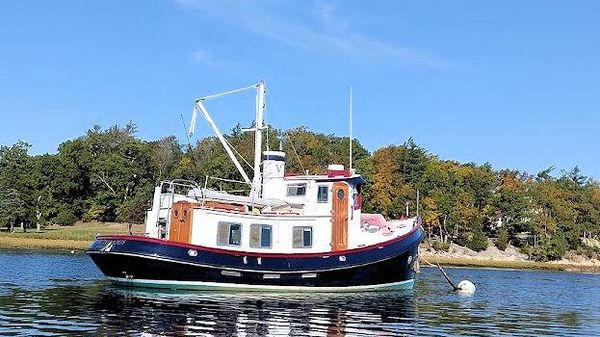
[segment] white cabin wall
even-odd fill
[[[331,225],[329,217],[315,217],[293,216],[283,218],[281,217],[270,217],[262,216],[234,214],[225,212],[196,208],[193,214],[192,239],[192,244],[208,247],[221,248],[230,250],[256,252],[271,253],[292,253],[327,252],[331,250],[330,244],[331,236]],[[218,222],[225,222],[238,223],[242,224],[242,238],[240,246],[217,246]],[[272,226],[272,248],[254,248],[250,247],[250,224],[264,224]],[[312,226],[313,234],[313,244],[311,248],[293,248],[293,226]]]
[[[153,196],[153,200],[151,208],[146,214],[145,228],[145,232],[151,237],[158,237],[157,224],[159,216],[161,192],[162,186],[157,186],[154,190]]]
[[[307,190],[307,199],[305,209],[305,214],[310,215],[322,215],[331,216],[332,208],[332,189],[333,183],[329,182],[325,182],[309,181],[310,188],[310,192]],[[318,202],[318,192],[319,186],[327,186],[328,190],[328,195],[327,202]]]
[[[283,200],[286,195],[286,186],[284,182],[285,168],[285,153],[280,151],[264,151],[263,154],[262,193],[262,198],[269,199],[278,199]],[[276,160],[273,158],[281,158],[284,160]]]

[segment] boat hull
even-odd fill
[[[420,227],[403,237],[374,246],[332,253],[288,254],[263,254],[223,250],[134,236],[110,236],[98,237],[87,252],[102,272],[112,281],[121,285],[159,288],[201,290],[289,291],[371,291],[413,287],[414,265],[418,257],[418,245],[424,236]]]

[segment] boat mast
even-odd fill
[[[350,87],[349,104],[349,172],[352,172],[353,160],[353,150],[352,146],[353,138],[353,98],[352,87]]]
[[[262,129],[264,128],[263,119],[265,104],[265,88],[264,81],[260,81],[257,86],[256,105],[256,114],[254,130],[255,134],[254,163],[254,174],[252,183],[251,196],[255,198],[259,198],[261,194],[262,184],[261,164],[262,152]]]

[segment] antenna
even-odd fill
[[[420,192],[417,188],[416,195],[417,201],[416,210],[416,214],[418,218],[419,215],[419,206],[420,196]]]
[[[196,166],[196,161],[194,157],[192,144],[191,143],[191,138],[190,138],[193,133],[193,131],[190,133],[186,133],[188,144],[188,150],[190,154],[194,168],[198,168]],[[184,131],[186,130],[186,126],[183,114],[180,114]],[[193,128],[194,127],[190,126],[190,130],[193,130]],[[194,107],[194,116],[196,111]],[[194,124],[195,126],[195,121]]]
[[[349,168],[350,172],[352,170],[353,160],[353,151],[352,146],[353,136],[352,131],[353,133],[353,117],[352,119],[353,113],[353,99],[352,86],[350,87],[349,104]]]

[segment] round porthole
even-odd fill
[[[337,189],[337,195],[338,199],[344,199],[345,195],[345,191],[343,189],[339,189],[338,191]]]
[[[195,250],[192,249],[188,250],[188,255],[192,257],[194,257],[198,255],[198,252]]]

